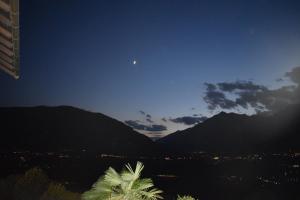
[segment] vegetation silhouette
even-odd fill
[[[63,185],[58,183],[52,182],[44,172],[42,169],[36,167],[26,171],[24,175],[17,175],[9,176],[5,179],[0,179],[0,199],[11,200],[80,200],[80,194],[67,191]]]

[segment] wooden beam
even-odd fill
[[[10,32],[1,26],[0,27],[0,32],[1,34],[9,39],[13,38],[12,37],[12,36],[11,32]]]
[[[0,35],[0,43],[4,45],[8,48],[12,48],[13,46],[12,42],[8,40]]]
[[[4,53],[0,51],[0,58],[11,64],[13,63],[13,59],[12,58],[8,56]]]
[[[13,64],[16,69],[16,74],[19,75],[20,56],[20,32],[19,25],[20,27],[19,20],[19,0],[10,0],[11,12],[12,10],[10,17],[12,25],[12,35],[13,39],[12,42],[13,44],[14,60]]]
[[[11,10],[11,9],[10,5],[5,2],[1,0],[0,1],[0,8],[5,11],[8,12],[12,11]]]
[[[2,59],[0,57],[0,64],[5,67],[11,70],[14,70],[15,69],[14,66],[13,66]]]
[[[0,15],[0,22],[7,26],[11,26],[11,22],[10,19],[3,15]]]
[[[3,70],[17,79],[19,78],[19,50],[20,52],[19,45],[20,40],[19,35],[19,0],[0,0],[0,66]]]
[[[18,73],[17,75],[15,71],[16,70],[12,71],[10,70],[0,64],[0,68],[7,73],[12,76],[16,79],[20,78],[19,77]]]
[[[7,48],[1,44],[0,45],[0,51],[4,52],[6,54],[11,57],[14,55],[13,51]]]

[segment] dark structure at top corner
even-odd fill
[[[19,0],[0,0],[0,68],[17,79],[19,78],[19,21]]]

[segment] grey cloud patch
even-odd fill
[[[167,122],[167,119],[165,118],[160,119],[165,122]]]
[[[153,117],[149,114],[147,114],[146,117],[150,119],[151,118]]]
[[[278,89],[271,90],[264,86],[256,84],[250,81],[223,82],[215,84],[209,83],[205,83],[206,89],[205,95],[203,98],[207,104],[209,110],[215,110],[216,108],[227,109],[236,109],[240,107],[247,109],[247,108],[251,107],[257,112],[265,110],[269,110],[273,111],[280,108],[285,105],[295,103],[299,103],[300,83],[300,67],[296,67],[290,72],[288,72],[284,75],[287,77],[297,85],[290,85],[284,86]],[[234,99],[229,99],[227,95],[237,97]]]
[[[145,120],[150,123],[154,123],[154,120],[153,122],[151,118],[153,117],[149,114],[148,114],[144,111],[140,110],[139,113],[144,116]]]
[[[181,123],[187,125],[191,125],[203,122],[204,121],[208,118],[204,116],[199,117],[187,116],[183,116],[185,117],[172,118],[169,120],[175,123]]]
[[[278,78],[277,77],[276,82],[281,82],[285,80],[282,78]]]
[[[229,99],[227,99],[225,95],[222,91],[218,91],[216,85],[209,83],[205,83],[206,87],[206,90],[204,98],[203,98],[206,103],[208,104],[208,108],[209,110],[213,110],[217,108],[218,107],[225,109],[230,109],[235,107],[236,106],[235,102]]]
[[[154,123],[151,119],[147,118],[146,121],[148,121],[150,123]]]
[[[285,76],[289,78],[290,78],[290,80],[297,84],[298,84],[299,87],[300,81],[300,66],[298,67],[296,67],[292,69],[292,71],[286,73]]]
[[[146,114],[144,111],[140,110],[139,113],[143,115],[147,115]]]
[[[218,88],[222,91],[228,92],[232,92],[237,90],[246,91],[263,91],[268,89],[264,86],[255,84],[251,81],[237,81],[235,82],[227,82],[217,83]]]
[[[217,88],[214,84],[210,83],[204,83],[204,85],[205,85],[207,90],[209,91],[213,91],[217,89]]]
[[[149,126],[148,130],[151,131],[163,131],[167,130],[167,127],[163,125],[158,125],[154,124],[150,126]]]
[[[167,130],[167,127],[163,125],[154,124],[150,125],[145,125],[141,123],[139,122],[141,121],[135,120],[136,121],[132,120],[129,120],[125,121],[126,124],[137,130],[151,131],[155,132],[159,131],[163,131]]]
[[[153,118],[152,117],[152,116],[144,111],[140,110],[139,113],[149,119]]]

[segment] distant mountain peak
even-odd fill
[[[227,152],[240,152],[267,151],[284,151],[290,149],[300,150],[300,145],[298,141],[300,141],[300,112],[299,105],[291,105],[290,107],[277,113],[276,115],[267,115],[263,117],[257,115],[249,116],[245,114],[231,113],[221,112],[208,119],[202,123],[188,129],[170,134],[159,140],[157,142],[167,149],[173,151],[183,151],[187,152],[200,151]]]

